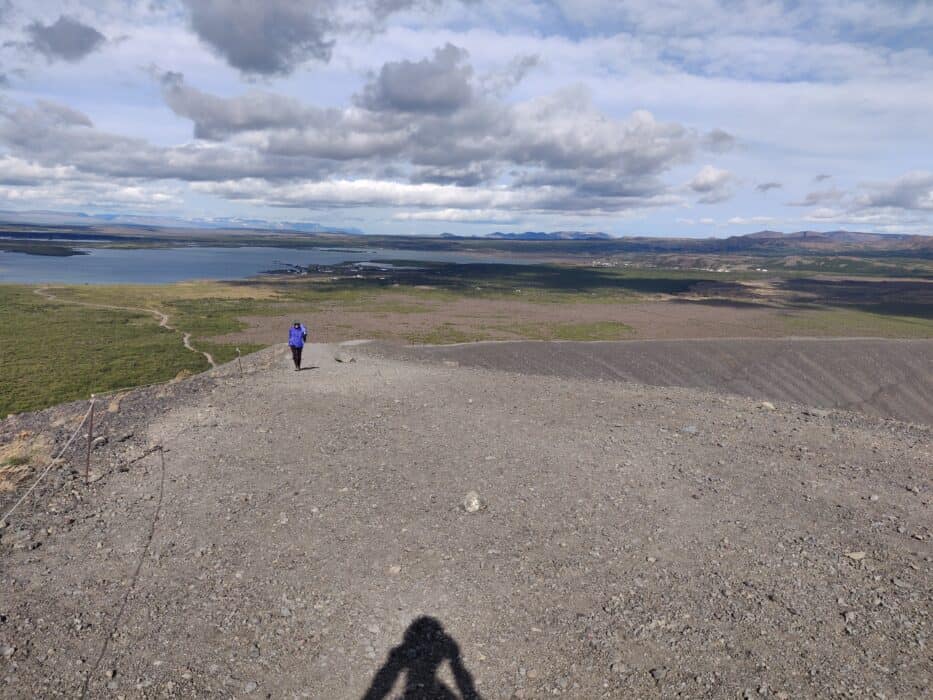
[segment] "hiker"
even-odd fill
[[[301,322],[296,320],[293,324],[289,331],[289,339],[288,343],[291,348],[295,371],[300,371],[302,350],[307,337],[307,330]]]

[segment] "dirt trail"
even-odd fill
[[[190,351],[203,355],[213,369],[218,366],[209,352],[196,349],[190,342],[191,334],[178,329],[170,324],[170,316],[159,310],[151,308],[121,306],[100,304],[60,298],[51,293],[48,287],[40,287],[34,290],[36,294],[50,301],[77,305],[92,308],[138,312],[151,314],[159,321],[159,327],[181,334],[184,347]]]
[[[0,696],[19,697],[86,696],[168,697],[379,698],[399,696],[405,683],[425,683],[420,696],[443,697],[441,683],[462,698],[793,697],[924,697],[931,691],[932,436],[929,429],[840,411],[817,416],[792,403],[767,409],[755,400],[686,389],[520,374],[379,358],[360,347],[310,346],[303,372],[293,372],[284,346],[244,358],[244,377],[231,364],[182,383],[131,393],[101,425],[110,441],[93,452],[94,484],[81,486],[79,458],[52,474],[0,539]],[[54,420],[52,412],[0,421],[0,439]],[[474,489],[486,503],[477,513],[465,512],[460,503]]]

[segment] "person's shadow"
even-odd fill
[[[437,677],[437,672],[444,661],[449,661],[459,694],[460,700],[483,700],[475,688],[472,676],[463,665],[459,648],[454,639],[447,634],[439,621],[432,617],[422,616],[413,621],[406,631],[402,644],[390,650],[387,660],[377,672],[362,700],[381,700],[388,697],[401,673],[406,672],[404,691],[399,697],[403,700],[458,700],[458,695]]]

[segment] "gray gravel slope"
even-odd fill
[[[311,346],[306,359],[318,369],[294,373],[281,347],[249,357],[241,379],[234,364],[158,393],[139,393],[103,423],[111,442],[93,453],[99,480],[87,489],[62,468],[31,506],[0,532],[0,696],[78,696],[87,680],[88,697],[263,697],[360,698],[384,665],[390,681],[403,662],[456,689],[450,644],[424,638],[400,649],[407,628],[422,615],[434,617],[460,649],[459,664],[484,698],[537,697],[797,697],[922,697],[931,681],[931,437],[929,429],[839,411],[826,415],[787,403],[770,410],[749,399],[702,392],[411,363],[376,357],[354,347],[355,363],[335,363],[333,347]],[[478,491],[489,507],[470,515],[459,507],[468,490]],[[119,470],[153,444],[165,446],[164,478],[157,453]]]
[[[692,387],[766,399],[795,402],[825,408],[838,408],[933,425],[933,340],[904,340],[857,338],[738,339],[621,341],[601,342],[499,342],[381,349],[388,355],[413,359],[455,361],[463,365],[515,372],[597,380],[629,381],[647,385]]]

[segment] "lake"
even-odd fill
[[[52,257],[0,251],[0,283],[127,284],[165,284],[189,280],[228,280],[248,278],[273,269],[281,269],[288,265],[326,265],[344,262],[360,262],[398,259],[431,262],[520,264],[510,259],[456,252],[418,250],[277,248],[269,247],[191,247],[159,249],[130,249],[78,248],[87,255],[64,257]]]

